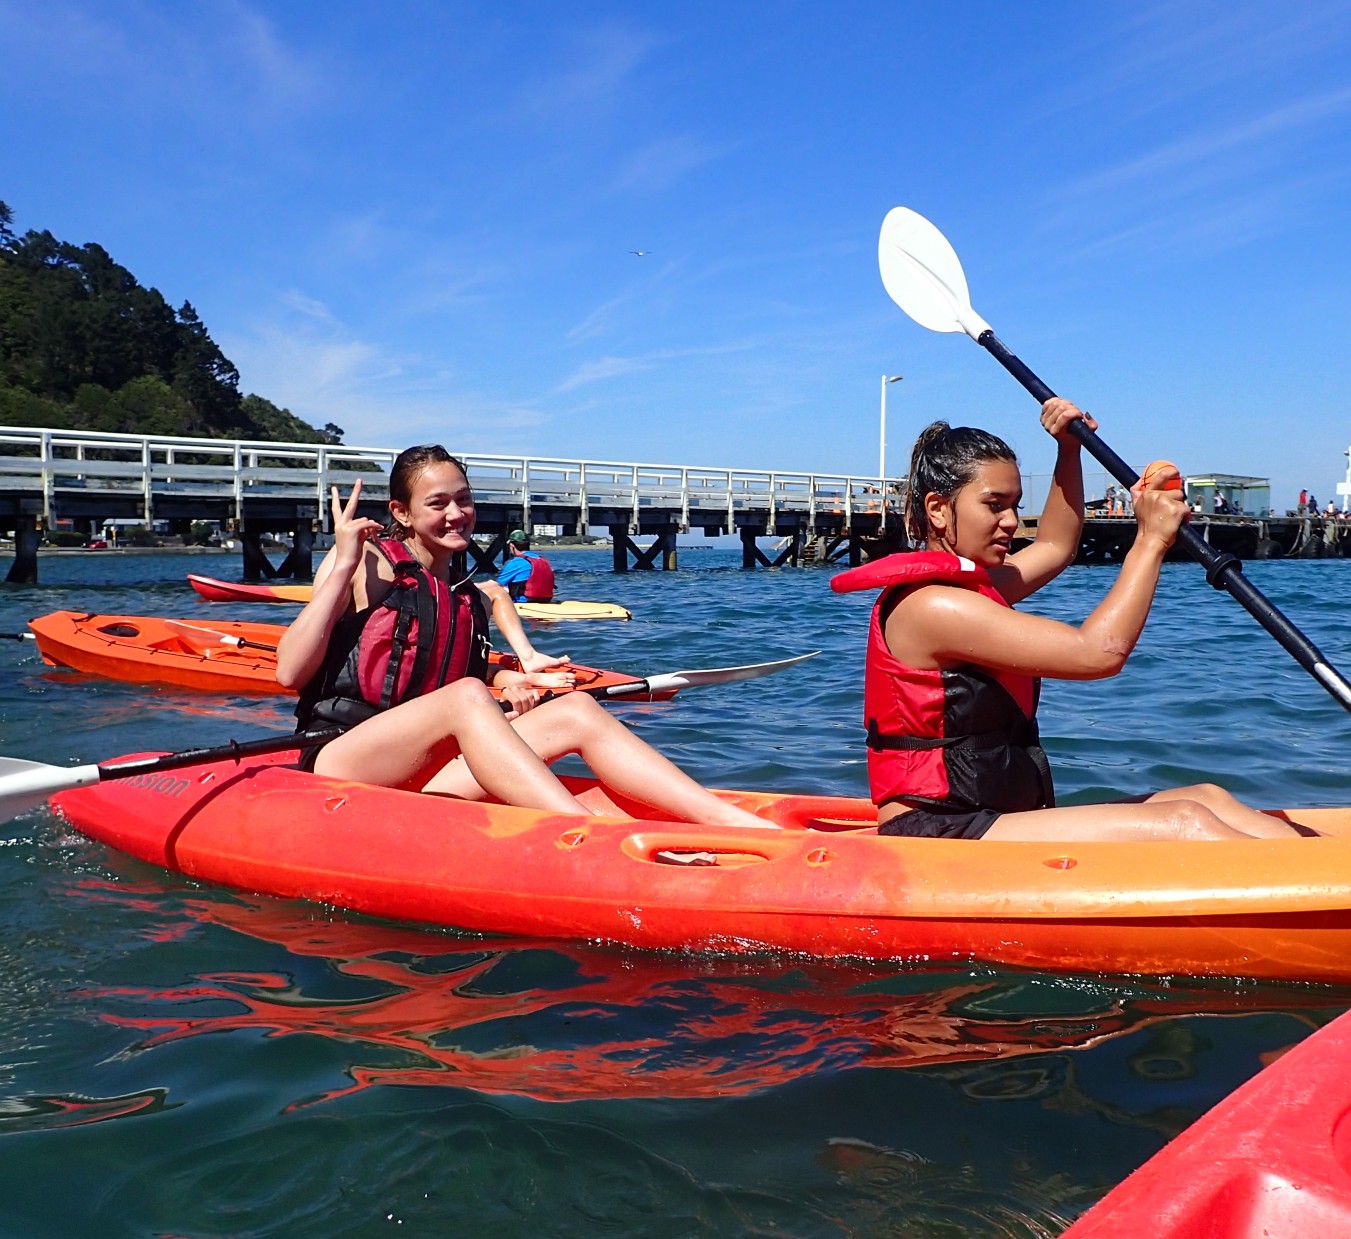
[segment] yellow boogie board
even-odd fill
[[[311,600],[312,585],[280,585],[227,582],[195,574],[188,574],[188,579],[198,594],[210,601],[223,602],[259,601],[303,604]],[[524,619],[548,622],[571,620],[628,620],[632,618],[630,611],[614,603],[577,600],[568,600],[544,603],[519,601],[515,604],[518,614]]]
[[[628,620],[632,618],[630,611],[616,604],[603,602],[571,600],[544,603],[517,601],[515,606],[519,616],[524,619],[548,622],[570,620]]]

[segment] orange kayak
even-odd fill
[[[1305,810],[1300,816],[1326,837],[1220,842],[1058,844],[879,837],[872,804],[849,798],[742,791],[717,793],[765,819],[766,827],[727,828],[673,821],[591,780],[565,780],[594,815],[569,815],[427,796],[304,773],[280,755],[107,780],[50,798],[72,827],[121,851],[198,879],[282,897],[308,898],[364,913],[483,932],[603,941],[648,948],[742,952],[760,950],[944,966],[983,963],[1067,971],[1351,982],[1351,809]]]
[[[273,695],[288,692],[277,683],[275,647],[286,626],[260,623],[111,615],[58,611],[29,621],[44,662],[104,677],[137,683],[162,683],[209,691]],[[579,688],[591,690],[638,683],[638,677],[571,663]],[[674,691],[641,694],[642,699],[670,699]],[[489,658],[495,665],[512,656],[493,651]]]

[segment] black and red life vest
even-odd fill
[[[359,612],[345,614],[336,625],[322,666],[301,692],[296,712],[302,728],[328,723],[350,728],[379,712],[464,677],[486,678],[489,645],[486,614],[479,589],[467,580],[452,588],[445,581],[432,576],[399,539],[375,539],[371,543],[394,568],[394,584],[382,601]]]
[[[971,665],[948,670],[911,668],[892,655],[885,641],[885,622],[905,589],[922,584],[950,584],[972,589],[1004,606],[1009,605],[981,566],[946,552],[913,552],[893,555],[838,574],[830,583],[836,592],[883,589],[871,615],[865,672],[864,707],[871,797],[877,805],[896,798],[911,804],[1013,812],[1053,806],[1054,795],[1048,761],[1040,744],[1035,715],[1040,682],[1033,677],[997,672]]]

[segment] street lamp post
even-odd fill
[[[887,392],[889,384],[902,380],[902,375],[889,376],[885,374],[881,376],[880,425],[879,478],[880,504],[880,529],[885,531],[886,521],[886,503],[887,485],[886,462],[886,430]]]

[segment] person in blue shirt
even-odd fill
[[[507,540],[507,560],[497,578],[497,583],[507,588],[513,600],[523,600],[529,602],[551,602],[554,594],[554,574],[551,566],[544,557],[529,550],[531,540],[524,530],[517,529],[510,533]]]

